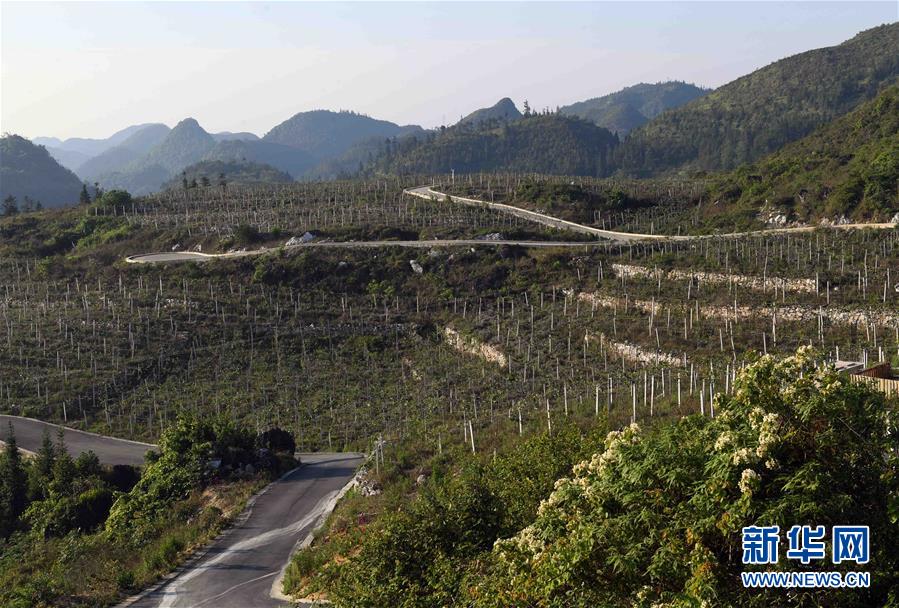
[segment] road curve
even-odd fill
[[[333,504],[333,500],[354,475],[363,458],[360,454],[301,454],[303,465],[266,488],[244,514],[239,522],[210,545],[199,559],[187,565],[174,577],[143,594],[125,602],[120,608],[265,608],[287,605],[272,597],[273,585],[288,562],[296,545],[318,526]]]
[[[470,206],[490,208],[541,224],[559,229],[567,230],[619,242],[629,242],[651,240],[698,240],[714,238],[730,238],[777,234],[810,232],[824,226],[809,226],[766,229],[752,231],[705,235],[662,235],[633,233],[605,230],[564,220],[515,206],[456,196],[451,196],[451,201]],[[429,185],[403,190],[406,194],[420,198],[445,201],[449,195],[434,190]],[[843,229],[889,229],[898,227],[896,223],[860,223],[856,224],[839,224],[828,226],[828,228]]]
[[[8,424],[12,425],[18,447],[27,452],[36,452],[42,444],[44,433],[48,432],[55,444],[60,429],[64,430],[64,439],[68,453],[75,457],[89,450],[95,453],[102,464],[112,465],[119,464],[138,466],[144,465],[144,457],[147,451],[157,449],[155,445],[110,437],[82,431],[30,418],[0,414],[0,440],[7,438]]]

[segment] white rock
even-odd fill
[[[422,266],[415,260],[410,260],[410,265],[413,271],[417,274],[422,274],[424,270]]]

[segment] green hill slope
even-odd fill
[[[144,155],[151,149],[163,141],[170,131],[169,127],[163,124],[150,124],[139,130],[117,145],[84,162],[77,170],[80,176],[90,182],[97,180],[101,176],[116,171],[120,171]]]
[[[734,81],[686,105],[663,114],[633,132],[619,149],[619,166],[626,174],[644,175],[672,171],[723,170],[756,160],[808,134],[816,128],[851,110],[897,80],[899,76],[899,22],[868,30],[837,46],[809,51],[778,61]]]
[[[530,172],[570,175],[603,175],[607,172],[609,159],[619,140],[610,132],[584,120],[553,114],[528,115],[519,120],[494,128],[472,130],[466,126],[451,128],[425,138],[408,138],[384,143],[379,155],[369,167],[374,170],[401,174],[493,171]]]
[[[262,139],[267,142],[290,146],[304,151],[317,161],[321,161],[339,156],[356,143],[374,137],[384,138],[398,136],[411,129],[421,131],[420,126],[402,127],[391,122],[377,119],[347,111],[333,112],[325,109],[299,113],[271,129]]]
[[[26,197],[47,207],[55,207],[78,202],[83,183],[73,173],[54,160],[43,146],[38,146],[26,139],[16,135],[9,135],[0,138],[0,200],[13,195],[21,208]]]
[[[182,188],[185,180],[191,185],[194,181],[202,187],[204,178],[208,181],[207,186],[221,187],[223,180],[226,185],[253,185],[271,183],[284,183],[293,181],[290,175],[268,165],[244,161],[205,160],[189,166],[163,186],[163,189]]]
[[[706,94],[707,90],[685,82],[671,81],[653,84],[640,83],[611,94],[579,102],[559,108],[563,114],[581,117],[622,136],[637,127],[642,125],[667,110],[678,107]]]
[[[714,198],[748,212],[762,208],[771,214],[800,219],[838,218],[844,215],[856,219],[873,219],[888,220],[899,211],[899,86],[893,86],[852,112],[753,165],[742,167],[720,178],[713,192]]]

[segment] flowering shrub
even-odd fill
[[[889,412],[883,395],[863,385],[853,384],[831,369],[816,368],[811,350],[802,348],[793,356],[779,360],[767,355],[740,372],[733,395],[716,397],[717,418],[687,417],[648,433],[635,425],[608,435],[604,450],[574,467],[572,476],[558,481],[552,494],[540,506],[536,520],[513,537],[496,542],[489,575],[473,585],[473,604],[484,606],[872,606],[896,602],[899,591],[899,508],[899,436],[888,423]],[[752,525],[779,525],[782,531],[794,525],[869,525],[873,552],[869,565],[847,567],[872,572],[870,589],[795,589],[788,591],[745,590],[741,585],[741,527]],[[783,550],[773,570],[845,569],[826,560],[806,566],[786,559]]]

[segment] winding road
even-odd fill
[[[488,208],[546,226],[594,237],[597,241],[548,241],[475,239],[396,241],[392,240],[378,241],[312,242],[284,247],[288,249],[325,248],[342,249],[396,247],[415,248],[426,248],[446,246],[494,246],[517,246],[530,248],[571,247],[587,247],[598,242],[630,243],[644,241],[682,241],[812,232],[820,226],[806,226],[706,235],[671,235],[643,234],[606,230],[572,222],[530,210],[501,203],[495,203],[440,193],[428,185],[404,190],[405,194],[423,199],[452,202],[469,206]],[[261,255],[277,251],[278,247],[214,254],[187,251],[138,254],[126,257],[125,262],[135,264],[150,264],[174,262],[196,262]],[[898,226],[893,223],[834,224],[828,228],[844,230],[859,229],[894,229]]]
[[[267,608],[292,604],[280,592],[283,571],[296,547],[321,524],[363,460],[360,454],[317,453],[300,455],[303,465],[267,487],[246,510],[240,520],[205,549],[201,555],[187,564],[162,583],[120,605],[119,608]]]
[[[62,429],[67,450],[73,458],[89,450],[94,452],[102,464],[111,465],[121,464],[135,466],[143,465],[146,451],[157,449],[155,445],[110,437],[82,431],[30,418],[0,414],[0,440],[6,439],[9,425],[12,425],[18,447],[26,452],[34,453],[39,449],[43,441],[44,434],[48,433],[53,442],[57,441],[58,432]]]

